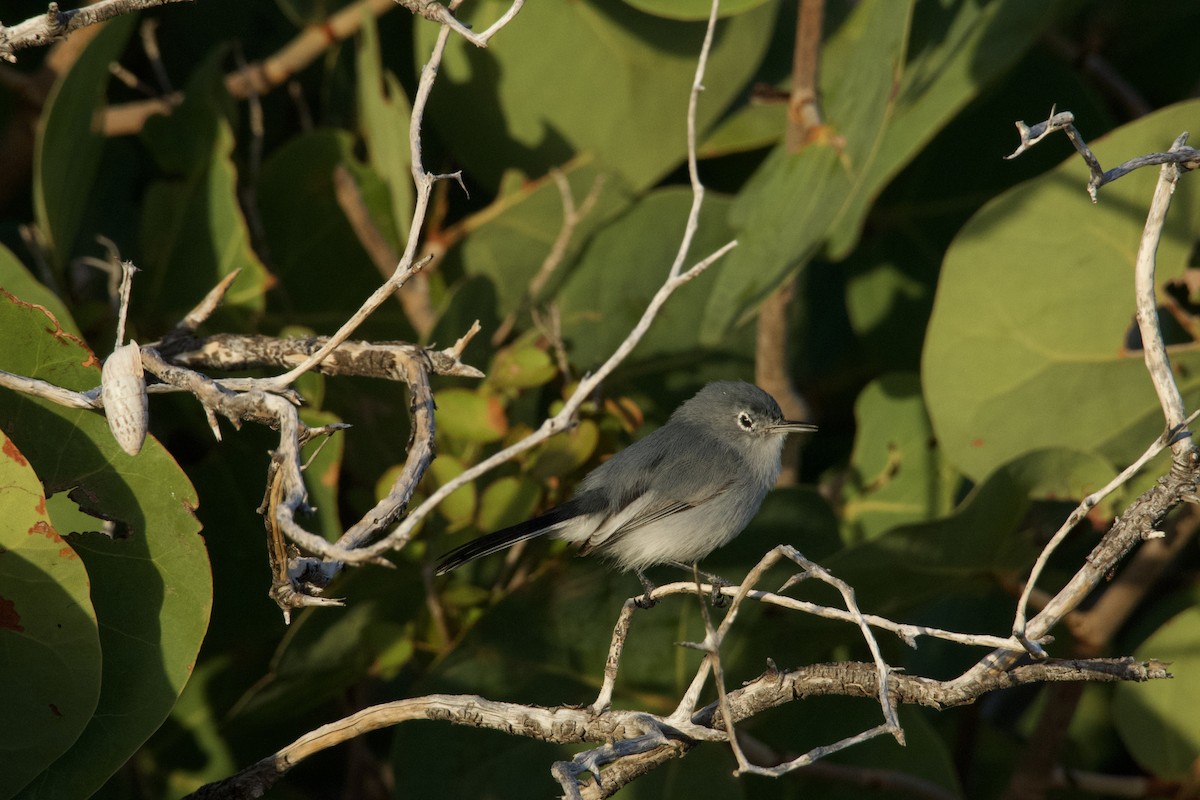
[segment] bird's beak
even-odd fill
[[[817,430],[817,426],[812,424],[798,421],[789,421],[785,420],[771,425],[771,431],[787,434],[802,432],[812,432]]]

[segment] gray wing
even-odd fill
[[[732,451],[704,431],[688,424],[676,422],[669,427],[661,428],[634,445],[618,453],[591,473],[581,484],[576,497],[584,514],[595,515],[595,528],[580,550],[581,554],[606,548],[633,531],[681,512],[701,506],[718,497],[736,483],[739,473]]]

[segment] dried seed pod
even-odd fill
[[[116,348],[103,365],[102,372],[101,394],[109,427],[121,448],[130,455],[137,455],[143,444],[148,428],[148,401],[142,364],[138,344],[132,342]]]

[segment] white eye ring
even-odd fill
[[[737,421],[740,427],[744,430],[749,431],[754,429],[754,422],[750,415],[747,412],[743,411],[738,413]]]

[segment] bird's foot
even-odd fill
[[[653,598],[652,593],[656,587],[644,574],[641,570],[636,570],[636,574],[644,589],[644,595],[634,599],[636,607],[643,609],[649,609],[657,605],[657,600]]]
[[[710,602],[714,608],[723,608],[729,605],[730,599],[721,591],[725,588],[734,585],[728,581],[715,575],[706,576],[711,584]]]

